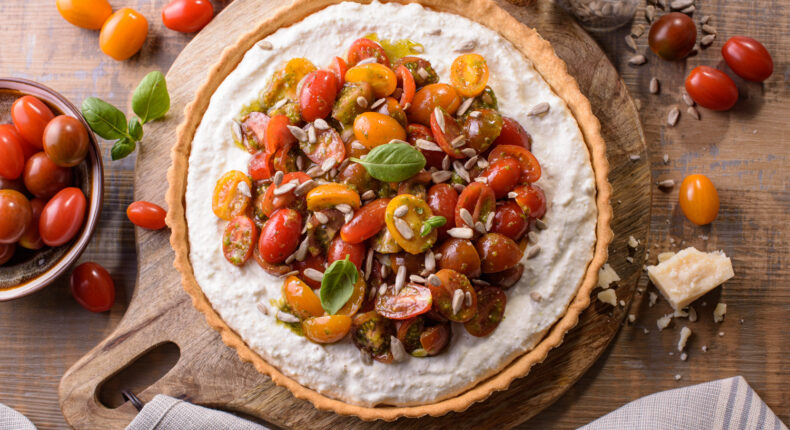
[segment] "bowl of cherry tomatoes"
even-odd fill
[[[0,301],[12,300],[32,293],[46,286],[69,269],[85,249],[97,225],[103,202],[103,169],[98,142],[77,108],[63,96],[48,87],[32,81],[13,78],[0,78]]]

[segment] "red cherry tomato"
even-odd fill
[[[685,58],[692,50],[696,41],[696,27],[693,20],[686,14],[679,12],[672,12],[663,16],[654,22],[651,27],[649,33],[649,45],[652,51],[665,60],[674,61]]]
[[[439,239],[443,239],[450,228],[454,227],[455,219],[455,210],[458,200],[458,193],[450,184],[435,184],[428,191],[426,201],[435,216],[443,216],[447,221],[443,226],[438,228],[438,235]]]
[[[336,78],[336,88],[338,89],[342,88],[345,82],[345,75],[348,69],[348,65],[344,59],[340,57],[334,57],[334,58],[328,68]]]
[[[469,333],[477,337],[483,337],[488,335],[494,331],[502,320],[504,315],[507,300],[507,296],[501,288],[490,286],[482,289],[477,292],[478,301],[477,313],[471,320],[466,322],[464,326]]]
[[[487,233],[477,240],[476,247],[482,263],[481,268],[483,273],[491,273],[500,272],[516,266],[520,261],[523,253],[513,239],[497,233]]]
[[[43,210],[39,222],[39,232],[44,243],[49,246],[60,246],[70,241],[78,232],[83,224],[87,204],[85,196],[79,188],[69,187],[60,191],[48,201]]]
[[[36,153],[40,152],[40,149],[35,148],[35,147],[27,142],[19,133],[13,124],[0,124],[0,139],[6,138],[11,140],[15,140],[21,147],[26,162],[30,157]]]
[[[165,26],[172,30],[187,33],[193,33],[199,31],[213,19],[214,10],[210,0],[173,0],[162,9],[162,20]]]
[[[24,194],[28,191],[25,188],[23,180],[21,178],[14,180],[9,180],[4,178],[0,175],[0,190],[7,189],[14,190]]]
[[[86,262],[76,267],[72,273],[71,277],[70,288],[73,296],[78,303],[86,309],[92,312],[104,312],[110,310],[115,301],[115,286],[113,281],[106,269],[96,263],[90,262]]]
[[[379,233],[385,227],[385,214],[387,205],[391,199],[377,199],[363,206],[356,211],[352,219],[341,228],[340,235],[345,242],[352,243],[360,243]]]
[[[257,152],[250,160],[248,164],[248,173],[253,181],[258,181],[270,178],[274,175],[275,171],[273,164],[273,154],[269,152]]]
[[[679,203],[686,217],[695,224],[700,225],[705,225],[711,223],[716,219],[719,209],[720,202],[716,188],[709,178],[700,174],[693,174],[686,177],[682,182],[679,193]]]
[[[51,120],[47,125],[44,131],[43,140],[44,151],[51,160],[56,164],[63,167],[72,167],[78,165],[87,155],[90,143],[88,133],[82,122],[76,118],[64,115],[60,115]]]
[[[0,244],[9,244],[17,242],[23,235],[33,216],[31,206],[27,198],[19,192],[14,190],[5,189],[0,191]]]
[[[348,256],[350,261],[361,271],[366,255],[367,247],[365,243],[357,243],[353,244],[346,242],[338,235],[330,243],[327,252],[327,263],[331,265],[334,261],[343,260]]]
[[[298,277],[312,288],[317,289],[321,287],[321,281],[305,276],[304,272],[309,268],[315,269],[320,272],[324,272],[326,268],[326,258],[322,255],[313,255],[309,253],[303,261],[295,261],[293,264],[293,269],[300,272]]]
[[[492,146],[493,147],[500,145],[512,145],[524,147],[525,149],[530,150],[532,141],[531,137],[521,125],[515,120],[511,118],[502,116],[503,122],[501,132],[494,142]]]
[[[43,152],[39,152],[28,159],[25,165],[23,177],[26,188],[35,196],[40,198],[47,199],[51,197],[64,188],[72,184],[72,173],[70,168],[61,167],[52,162]]]
[[[414,97],[416,90],[416,86],[414,78],[410,71],[403,65],[399,65],[395,71],[400,85],[403,91],[398,104],[405,110],[411,103]]]
[[[515,201],[506,201],[503,205],[497,206],[491,231],[511,238],[516,242],[528,231],[529,227],[528,219],[521,207]]]
[[[346,156],[346,151],[345,146],[338,132],[333,128],[317,131],[316,142],[311,144],[310,141],[300,142],[300,147],[307,157],[312,161],[320,165],[329,158],[334,158],[338,165]]]
[[[542,218],[545,214],[547,207],[545,194],[541,188],[535,185],[524,185],[515,189],[516,197],[516,201],[526,215],[533,219]]]
[[[306,122],[311,122],[317,119],[327,117],[331,112],[338,92],[337,79],[332,72],[325,70],[318,70],[308,74],[302,81],[298,97],[302,117]]]
[[[153,203],[145,201],[137,201],[130,204],[127,208],[127,216],[132,223],[139,227],[151,230],[158,230],[167,226],[165,220],[167,213],[162,207]]]
[[[691,71],[685,82],[685,86],[686,90],[693,100],[701,106],[709,109],[722,111],[732,108],[738,100],[738,90],[732,79],[723,72],[717,69],[707,66],[699,66]]]
[[[366,58],[375,57],[377,63],[390,67],[390,63],[385,51],[378,43],[366,38],[360,38],[353,42],[347,54],[348,64],[349,67],[353,67],[360,61]]]
[[[502,158],[514,158],[520,162],[522,170],[521,181],[532,183],[537,181],[541,175],[541,167],[538,161],[530,151],[520,146],[508,145],[499,145],[494,148],[489,155],[488,162],[493,163]]]
[[[17,139],[17,136],[11,133],[5,128],[0,128],[0,176],[7,179],[13,180],[19,178],[24,169],[25,163],[25,153],[22,147],[23,143]]]
[[[456,159],[460,159],[465,157],[462,151],[464,144],[452,144],[460,138],[464,142],[465,138],[461,124],[452,116],[441,108],[444,120],[443,123],[444,127],[440,126],[435,114],[430,114],[430,123],[432,133],[439,147],[449,156]]]
[[[293,191],[277,196],[274,195],[274,191],[276,187],[270,186],[264,194],[259,208],[264,216],[271,216],[275,210],[292,206],[296,203],[299,203],[294,195]],[[298,181],[299,185],[312,179],[306,174],[302,172],[291,172],[284,174],[282,184],[286,184],[292,181]]]
[[[487,178],[487,184],[494,192],[496,198],[499,199],[506,197],[509,192],[518,184],[521,177],[521,165],[516,159],[510,158],[502,158],[489,165],[490,166],[479,175]]]
[[[430,128],[420,124],[408,124],[407,129],[407,142],[416,147],[417,140],[420,139],[435,142],[433,135]],[[440,169],[442,168],[442,162],[446,154],[442,150],[435,151],[419,148],[419,149],[426,159],[426,169],[433,167]]]
[[[258,229],[252,219],[246,216],[240,215],[231,220],[226,227],[223,235],[222,244],[223,254],[227,261],[237,266],[242,266],[252,257],[258,235]]]
[[[54,115],[48,106],[36,97],[26,95],[16,100],[13,104],[11,110],[11,114],[14,125],[26,142],[38,149],[43,149],[43,138],[44,130],[49,121],[53,119]]]
[[[769,52],[761,43],[754,39],[743,36],[733,36],[722,47],[722,54],[729,67],[738,75],[747,80],[758,82],[762,82],[772,75],[774,66],[772,58]]]
[[[273,154],[279,149],[295,142],[296,142],[296,139],[291,133],[287,126],[290,125],[290,119],[285,115],[275,115],[270,118],[266,127],[265,140],[265,145],[266,151]]]
[[[30,201],[30,205],[32,210],[32,217],[23,235],[19,240],[19,245],[24,248],[34,250],[41,249],[44,245],[38,230],[39,222],[41,214],[46,203],[46,200],[35,198]]]
[[[288,208],[276,210],[266,222],[261,230],[261,234],[258,243],[258,249],[263,259],[270,264],[275,264],[283,262],[290,255],[295,251],[299,243],[302,227],[302,216],[295,210]]]
[[[474,227],[468,226],[461,215],[461,209],[466,209],[472,216],[473,222],[481,222],[485,224],[490,213],[495,210],[496,199],[493,191],[488,185],[477,182],[473,182],[466,187],[460,195],[456,204],[454,221],[456,227]]]
[[[387,318],[397,320],[403,320],[415,317],[430,311],[432,304],[432,299],[431,290],[421,284],[409,283],[402,287],[400,291],[396,293],[393,285],[388,286],[385,293],[377,296],[375,307],[377,313]]]
[[[10,261],[14,254],[16,248],[15,244],[11,243],[12,244],[0,244],[0,266]]]

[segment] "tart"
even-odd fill
[[[177,267],[194,304],[244,360],[319,408],[369,419],[389,419],[462,410],[523,375],[561,341],[587,304],[611,239],[608,170],[599,124],[582,93],[547,43],[489,1],[456,1],[417,4],[297,1],[228,48],[186,112],[169,174],[168,215]]]

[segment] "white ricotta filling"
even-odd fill
[[[523,55],[496,32],[460,16],[427,10],[416,4],[405,5],[373,3],[367,6],[349,2],[331,6],[267,37],[275,49],[267,50],[254,46],[213,95],[193,141],[189,162],[186,213],[189,231],[190,257],[196,280],[219,315],[258,354],[289,377],[329,397],[360,405],[409,405],[431,403],[459,394],[495,373],[518,356],[533,348],[564,312],[580,284],[593,253],[596,220],[595,183],[589,156],[578,125],[563,101],[552,90]],[[538,231],[541,253],[525,262],[526,269],[520,283],[507,290],[508,301],[504,320],[490,336],[478,339],[466,333],[461,325],[454,325],[451,343],[443,354],[429,358],[410,358],[399,364],[364,364],[356,347],[348,340],[324,346],[310,342],[275,321],[274,312],[264,315],[255,305],[281,298],[281,280],[268,274],[252,261],[240,269],[228,263],[222,256],[221,238],[225,223],[213,214],[210,201],[217,178],[231,169],[246,171],[250,156],[232,143],[229,128],[233,117],[258,94],[277,67],[292,57],[306,57],[319,67],[327,65],[334,56],[344,56],[352,40],[373,32],[386,39],[411,39],[425,45],[425,56],[445,82],[449,82],[449,66],[458,54],[454,51],[472,39],[477,41],[476,52],[486,57],[490,70],[490,84],[498,97],[500,112],[519,121],[534,138],[533,151],[542,166],[542,177],[538,182],[548,197],[547,230]],[[531,117],[526,114],[541,101],[550,103],[550,111],[542,117]],[[529,297],[535,291],[543,298],[539,303]]]

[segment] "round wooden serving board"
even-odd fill
[[[282,427],[303,429],[322,428],[376,428],[393,427],[425,430],[436,428],[510,428],[527,420],[559,398],[599,357],[620,327],[640,276],[646,245],[633,252],[625,245],[630,234],[644,244],[647,240],[650,211],[650,175],[645,144],[638,113],[618,73],[595,42],[573,20],[548,1],[540,1],[537,6],[522,8],[499,0],[500,5],[527,26],[535,27],[568,65],[601,122],[611,169],[609,179],[613,187],[614,219],[611,226],[615,234],[608,261],[622,278],[617,289],[618,299],[626,301],[626,306],[613,308],[595,300],[581,316],[578,326],[568,333],[563,344],[551,352],[543,363],[536,365],[526,377],[514,381],[508,390],[494,393],[487,401],[473,405],[463,413],[451,413],[444,416],[371,423],[315,409],[310,403],[294,398],[287,389],[274,385],[271,380],[237,358],[236,352],[223,344],[218,334],[208,326],[203,315],[193,308],[190,297],[181,289],[180,276],[172,266],[174,256],[167,231],[137,231],[139,277],[129,308],[116,330],[65,373],[60,384],[60,406],[68,423],[77,428],[124,428],[137,413],[129,402],[111,410],[98,401],[98,391],[104,382],[165,341],[176,343],[181,355],[173,369],[138,395],[145,403],[158,394],[166,394],[206,406],[248,414]],[[183,119],[183,111],[224,49],[283,3],[275,0],[236,0],[203,29],[178,57],[166,77],[173,104],[167,119],[146,125],[146,136],[138,152],[134,199],[162,201],[167,188],[166,172],[170,164],[170,150],[176,139],[176,129]],[[638,263],[628,264],[625,259],[629,254]],[[642,156],[633,162],[631,154]]]

